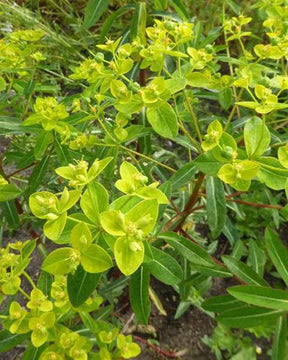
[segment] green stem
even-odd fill
[[[36,285],[32,279],[26,271],[24,271],[23,274],[25,278],[26,278],[33,288],[36,288]]]
[[[154,159],[150,157],[136,151],[128,148],[124,146],[120,145],[120,148],[126,151],[136,155],[154,163],[157,165],[162,167],[172,172],[176,172],[176,170],[172,168],[165,164],[161,163]]]
[[[200,144],[202,141],[202,137],[198,122],[198,121],[192,106],[187,95],[186,91],[184,89],[183,92],[186,102],[188,106],[191,117],[193,121],[196,133],[198,137]]]
[[[21,288],[20,287],[18,291],[25,297],[29,300],[31,299],[29,295]]]
[[[233,107],[227,120],[227,122],[224,128],[224,130],[225,132],[228,128],[230,124],[236,110],[238,106],[236,103],[241,97],[244,89],[242,88],[240,91],[238,96],[236,100],[235,98],[235,102]]]

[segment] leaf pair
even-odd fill
[[[72,248],[65,247],[56,250],[49,254],[47,258],[43,261],[42,269],[55,275],[63,275],[72,272],[81,264],[85,271],[89,273],[100,273],[105,271],[112,267],[113,264],[110,256],[103,248],[96,244],[93,244],[93,240],[91,232],[87,225],[83,223],[79,223],[72,229],[71,236],[71,242]]]
[[[125,214],[118,210],[111,210],[103,212],[100,216],[101,225],[107,233],[117,238],[113,248],[117,265],[122,272],[127,276],[136,271],[143,261],[144,257],[144,246],[142,242],[145,238],[154,228],[158,215],[158,204],[156,199],[142,201],[133,207]]]

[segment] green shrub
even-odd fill
[[[175,315],[178,319],[192,305],[199,307],[219,323],[212,337],[204,339],[220,360],[226,354],[232,359],[256,359],[259,350],[242,331],[274,339],[271,355],[273,360],[285,359],[287,355],[288,251],[276,232],[288,218],[288,146],[287,142],[288,86],[287,8],[285,1],[258,1],[250,5],[251,17],[242,15],[240,6],[231,1],[213,5],[222,15],[213,20],[218,25],[207,30],[182,1],[124,3],[117,10],[109,8],[109,1],[90,1],[82,8],[83,18],[72,16],[79,9],[60,3],[60,15],[78,32],[63,34],[34,18],[30,3],[22,14],[6,0],[1,6],[24,28],[4,33],[0,43],[0,132],[8,141],[0,161],[0,198],[2,211],[1,230],[9,230],[9,238],[13,239],[12,230],[27,229],[32,240],[9,242],[1,248],[0,296],[5,309],[1,316],[4,329],[0,334],[0,351],[4,352],[23,342],[28,344],[22,359],[129,359],[139,355],[140,349],[131,336],[120,333],[122,325],[113,314],[113,308],[128,283],[130,302],[137,323],[148,325],[152,301],[160,310],[162,305],[150,283],[150,275],[175,289],[181,299]],[[212,278],[233,278],[225,294],[204,299],[212,285]],[[77,47],[86,34],[91,35],[95,27],[100,29],[95,37]],[[41,255],[41,269],[32,268],[30,262]],[[208,236],[203,235],[199,229],[203,224],[208,226]],[[263,22],[260,28],[252,18],[257,16]],[[237,336],[231,332],[233,328],[240,329]],[[119,37],[119,32],[125,26],[127,30]],[[228,333],[226,343],[220,339]],[[207,9],[206,20],[212,17]]]

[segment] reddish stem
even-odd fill
[[[284,207],[282,206],[266,204],[257,203],[251,202],[241,201],[243,200],[232,199],[228,198],[227,200],[231,201],[232,202],[241,204],[249,206],[264,208],[280,210]]]
[[[23,168],[16,170],[13,172],[7,175],[6,176],[7,180],[8,179],[13,176],[31,167],[35,165],[34,161],[33,163],[28,165]]]
[[[133,334],[133,338],[138,341],[146,345],[154,350],[154,351],[163,355],[170,358],[174,358],[179,357],[179,356],[180,355],[175,352],[166,351],[155,345],[148,342],[148,341],[141,337],[134,335]]]
[[[184,210],[181,215],[183,215],[182,219],[181,220],[177,226],[176,225],[175,231],[179,230],[182,226],[186,219],[190,214],[193,208],[193,207],[197,201],[199,196],[199,191],[201,187],[204,180],[205,176],[202,172],[201,174],[200,172],[199,177],[196,183],[193,191],[186,205]]]

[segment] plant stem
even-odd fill
[[[241,204],[249,206],[256,207],[272,209],[280,210],[284,207],[279,205],[275,205],[265,204],[260,203],[248,202],[240,200],[227,198],[227,200],[232,202]]]
[[[154,351],[163,355],[170,358],[178,358],[180,355],[181,357],[182,352],[174,352],[166,351],[155,345],[150,343],[145,339],[144,339],[141,337],[134,335],[133,334],[133,338],[138,341],[146,345],[154,350]]]
[[[138,152],[128,148],[122,145],[120,145],[120,148],[125,150],[126,151],[143,158],[156,164],[157,165],[167,169],[168,170],[172,172],[176,172],[176,170],[165,164],[161,163],[154,159],[150,157]]]
[[[183,92],[186,102],[188,106],[191,117],[193,121],[196,133],[200,143],[202,142],[202,137],[198,122],[198,121],[192,106],[187,95],[186,91],[184,89]]]
[[[27,272],[25,271],[24,270],[23,274],[25,278],[26,278],[33,288],[36,288],[36,286],[34,282]]]
[[[175,231],[179,230],[182,226],[186,219],[189,215],[198,199],[199,193],[199,191],[201,187],[205,177],[205,174],[201,173],[200,172],[199,176],[192,193],[186,205],[184,210],[181,215],[183,216],[181,220],[177,226],[176,225]]]
[[[25,297],[29,300],[30,300],[30,296],[21,288],[20,287],[18,291]]]

